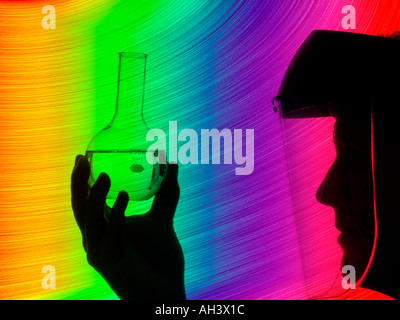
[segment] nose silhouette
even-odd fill
[[[316,200],[322,204],[327,205],[329,204],[325,201],[324,191],[325,185],[325,178],[321,183],[317,190],[316,195]]]
[[[346,205],[348,199],[347,192],[346,181],[346,177],[345,170],[342,170],[341,166],[337,159],[336,159],[328,171],[325,177],[321,183],[316,193],[316,197],[317,201],[324,205],[334,207],[340,207]]]
[[[328,186],[328,182],[327,178],[328,176],[326,175],[324,179],[321,183],[316,193],[316,197],[317,201],[324,205],[325,205],[329,206],[331,202],[330,203],[327,190]]]

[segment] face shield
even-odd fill
[[[393,84],[383,84],[391,80],[390,74],[399,70],[396,56],[400,51],[398,41],[384,38],[350,33],[330,31],[313,31],[301,46],[290,64],[282,81],[278,96],[273,99],[274,111],[279,114],[286,154],[287,165],[291,189],[291,201],[297,229],[299,250],[301,255],[305,287],[309,299],[334,299],[353,289],[359,288],[371,272],[378,247],[380,256],[387,250],[390,240],[378,241],[381,229],[379,223],[390,225],[384,212],[396,202],[386,196],[390,183],[398,173],[397,164],[388,153],[389,140],[394,139],[395,126],[389,124],[387,106],[398,100],[390,91]]]

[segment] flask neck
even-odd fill
[[[145,54],[125,52],[121,52],[119,55],[118,82],[117,87],[117,96],[115,113],[110,125],[133,129],[143,129],[145,125],[143,121],[143,113],[144,93],[146,70],[147,55]]]

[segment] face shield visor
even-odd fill
[[[301,255],[306,294],[311,299],[334,299],[353,289],[359,288],[369,273],[377,250],[379,211],[384,206],[378,201],[387,201],[377,195],[377,172],[381,172],[382,177],[393,171],[384,151],[387,145],[387,115],[383,106],[392,98],[379,96],[383,88],[378,79],[387,79],[388,75],[383,73],[393,69],[386,67],[381,52],[389,52],[385,59],[394,53],[390,46],[398,47],[398,42],[386,38],[331,31],[313,31],[299,49],[288,68],[282,82],[278,96],[273,99],[274,111],[279,114],[286,154],[287,166],[291,189],[291,201],[297,229],[299,251]],[[388,187],[381,178],[381,189]]]

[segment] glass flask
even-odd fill
[[[111,121],[107,126],[94,136],[87,147],[86,155],[91,165],[91,174],[88,184],[93,185],[100,173],[104,172],[110,176],[111,184],[107,199],[115,199],[121,190],[125,190],[129,195],[129,200],[140,201],[149,199],[158,191],[166,175],[166,151],[151,149],[151,142],[146,142],[146,134],[149,129],[144,121],[143,116],[144,91],[147,55],[133,52],[119,52],[119,60],[117,94],[115,113]]]

